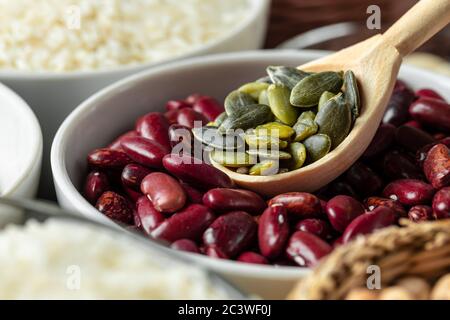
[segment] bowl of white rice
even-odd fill
[[[233,299],[241,299],[246,297],[220,278],[193,264],[187,264],[178,259],[169,258],[160,250],[155,250],[134,238],[98,226],[67,220],[51,219],[44,222],[30,220],[23,226],[9,226],[0,231],[0,263],[2,271],[0,275],[0,299],[156,299],[160,300]]]
[[[31,106],[42,124],[44,139],[44,154],[49,154],[50,144],[57,129],[67,115],[84,99],[109,84],[128,75],[159,64],[188,57],[214,53],[256,49],[263,45],[266,28],[270,0],[116,0],[0,0],[0,80],[21,95]],[[50,196],[51,181],[42,181],[43,196]],[[44,177],[50,177],[49,160],[44,157]]]

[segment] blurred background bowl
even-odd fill
[[[0,84],[0,148],[1,152],[0,169],[0,196],[6,196],[24,198],[32,198],[36,195],[40,173],[43,148],[42,135],[38,120],[26,102],[10,89],[5,86]],[[0,228],[9,222],[18,222],[21,217],[20,211],[9,208],[0,208]]]
[[[165,63],[190,57],[216,53],[259,49],[263,46],[265,38],[270,0],[250,0],[249,14],[224,36],[184,54],[162,62],[120,67],[105,70],[57,73],[51,72],[39,73],[29,72],[0,70],[0,81],[12,88],[28,102],[36,114],[42,126],[44,141],[44,153],[42,177],[39,190],[39,196],[48,199],[54,198],[54,193],[49,158],[50,146],[57,129],[68,114],[82,101],[105,86],[134,73]]]
[[[86,201],[80,193],[87,172],[86,155],[92,150],[106,145],[117,136],[133,127],[136,118],[151,111],[162,111],[166,101],[172,99],[181,99],[194,92],[212,96],[220,100],[224,99],[226,94],[241,84],[263,76],[267,65],[285,65],[296,66],[324,55],[325,51],[280,51],[268,50],[217,55],[200,58],[194,58],[158,67],[130,77],[108,87],[81,104],[64,122],[58,131],[53,144],[51,156],[52,168],[59,202],[62,207],[75,210],[87,217],[105,223],[114,224]],[[257,294],[265,298],[283,298],[298,278],[307,274],[309,270],[304,268],[249,265],[228,261],[219,260],[197,255],[187,254],[190,258],[196,260],[221,274],[245,291]],[[413,88],[430,87],[435,89],[450,100],[450,82],[448,78],[405,65],[401,71],[400,77]]]

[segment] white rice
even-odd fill
[[[183,54],[214,40],[223,37],[244,20],[249,10],[249,0],[61,0],[0,0],[0,69],[10,69],[32,71],[52,71],[59,72],[79,70],[89,70],[159,61]]]
[[[225,293],[219,288],[212,287],[204,273],[192,267],[177,264],[147,250],[127,238],[93,227],[54,220],[42,224],[34,221],[29,222],[25,227],[12,226],[0,232],[0,299],[207,299],[226,298]]]

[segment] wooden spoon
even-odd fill
[[[300,69],[310,71],[341,71],[352,70],[358,79],[362,104],[361,114],[357,119],[351,132],[339,146],[321,159],[305,167],[285,173],[269,176],[252,176],[237,173],[213,162],[215,166],[226,173],[239,185],[266,195],[273,195],[293,191],[315,191],[333,180],[343,173],[359,158],[370,143],[379,125],[392,92],[403,57],[412,52],[444,27],[450,22],[450,0],[421,0],[383,34],[377,35],[359,43],[323,58],[313,61],[299,67]]]

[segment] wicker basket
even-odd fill
[[[346,245],[339,247],[319,264],[310,276],[299,282],[287,299],[343,299],[352,288],[365,287],[368,275],[367,268],[371,265],[379,265],[381,272],[381,283],[382,287],[389,285],[401,277],[408,276],[419,276],[425,279],[432,281],[443,274],[450,271],[450,220],[444,220],[435,222],[413,223],[406,220],[400,222],[404,227],[392,227],[386,228],[366,237],[361,237]]]

